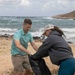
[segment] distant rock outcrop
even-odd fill
[[[62,14],[54,16],[52,16],[52,18],[63,19],[74,19],[75,21],[75,11],[70,12],[65,14]]]

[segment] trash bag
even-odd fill
[[[42,59],[36,60],[32,58],[33,57],[29,55],[29,61],[33,71],[35,74],[36,75],[51,75],[51,73],[49,69],[45,63],[44,59]]]

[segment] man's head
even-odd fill
[[[23,23],[23,29],[26,34],[30,29],[32,24],[32,21],[29,19],[25,19]]]

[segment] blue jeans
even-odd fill
[[[75,71],[75,59],[74,58],[70,58],[65,60],[60,64],[60,65],[58,73],[58,75],[74,75]]]

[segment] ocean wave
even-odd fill
[[[75,28],[62,28],[62,29],[66,36],[66,39],[71,41],[75,43]],[[0,35],[14,35],[14,34],[18,29],[5,28],[0,28]],[[37,31],[35,31],[31,32],[31,33],[33,37],[41,37],[43,32],[43,29],[45,28],[41,28]]]
[[[0,31],[16,31],[17,29],[5,28],[0,28]]]
[[[75,32],[75,28],[60,28],[65,32]]]
[[[33,20],[33,22],[40,22],[42,20]]]
[[[17,32],[17,29],[5,28],[0,28],[0,35],[7,35],[5,34],[9,35],[13,35],[15,32],[16,30]]]
[[[75,28],[61,28],[66,35],[71,36],[75,36]],[[6,28],[0,28],[0,34],[1,32],[4,33],[4,32],[7,33],[11,33],[17,31],[18,29]],[[37,31],[30,32],[32,33],[32,35],[40,36],[42,33],[44,28],[41,28]]]
[[[43,17],[43,19],[52,19],[54,18],[48,17]]]
[[[32,36],[35,37],[41,37],[42,33],[43,32],[31,32]]]

